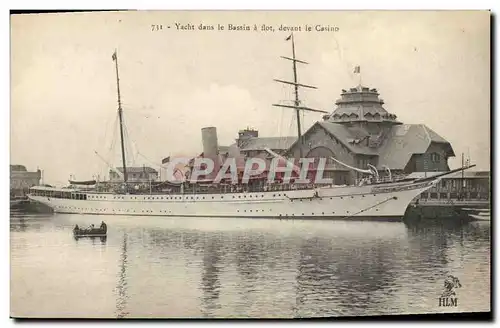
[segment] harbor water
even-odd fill
[[[11,280],[11,317],[102,318],[289,318],[484,311],[490,311],[490,222],[476,222],[457,224],[443,224],[388,222],[309,221],[301,220],[175,218],[77,215],[56,214],[48,216],[11,216],[10,230]],[[73,226],[99,225],[104,218],[108,228],[108,238],[72,238]],[[448,274],[458,278],[461,286],[454,288],[457,306],[440,306],[439,302]]]

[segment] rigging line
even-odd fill
[[[363,209],[359,211],[348,216],[342,218],[342,219],[346,219],[362,213],[377,206],[378,206],[391,200],[397,200],[397,198],[396,196],[392,196],[376,204],[369,207]]]
[[[106,122],[105,127],[105,132],[103,140],[107,140],[109,128],[110,120],[111,120],[111,116],[109,116]],[[115,120],[114,122],[116,122],[117,118],[116,114],[115,117],[114,115]],[[113,131],[115,131],[114,128],[115,123],[114,123],[113,124]]]
[[[113,132],[114,130],[112,137],[110,145],[107,156],[109,156],[111,151],[113,150],[116,142],[116,137],[118,129],[118,115],[116,115],[113,127]]]
[[[153,162],[150,160],[144,155],[139,151],[139,147],[138,147],[136,142],[131,138],[129,137],[128,130],[125,125],[125,129],[127,137],[128,138],[131,145],[132,147],[132,144],[135,150],[135,154],[140,156],[142,157],[152,164],[157,165],[158,165],[157,163]],[[134,162],[135,164],[135,159],[137,158],[134,158]],[[159,165],[160,167],[162,166],[160,165]]]
[[[128,158],[129,157],[131,157],[132,161],[132,165],[135,165],[136,163],[136,158],[135,158],[132,146],[132,143],[136,144],[135,143],[130,137],[127,127],[128,126],[124,123],[123,122],[125,137],[127,141],[127,146],[126,150]],[[137,151],[137,146],[136,149]]]
[[[111,140],[110,147],[106,150],[108,151],[104,154],[104,158],[108,163],[111,162],[115,162],[112,160],[114,156],[113,151],[117,140],[118,122],[118,113],[115,117],[115,119],[113,129],[113,135]],[[108,165],[103,164],[102,169],[105,169],[106,172],[107,170]]]
[[[138,152],[138,154],[151,164],[154,166],[155,166],[161,169],[165,167],[161,164],[159,164],[150,160],[144,155],[143,154]]]
[[[125,120],[122,121],[123,133],[123,139],[124,146],[125,144],[124,150],[127,160],[128,163],[130,163],[131,156],[132,158],[132,163],[133,161],[133,154],[130,153],[130,148],[129,150],[130,145],[130,141],[129,143],[130,138],[128,137],[128,133],[127,124],[126,126]]]

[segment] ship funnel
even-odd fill
[[[218,151],[218,144],[217,131],[215,127],[206,127],[201,129],[202,134],[203,152],[203,158],[210,158],[214,163],[214,169],[211,174],[204,177],[208,180],[213,180],[218,172],[220,168],[220,163]]]
[[[206,127],[201,129],[202,133],[203,150],[204,156],[205,157],[211,158],[215,159],[218,154],[218,144],[217,131],[215,127]]]

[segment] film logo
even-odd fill
[[[461,288],[462,286],[458,278],[452,275],[448,275],[444,282],[444,290],[438,300],[439,306],[442,307],[458,307],[458,298],[455,291],[457,288]]]

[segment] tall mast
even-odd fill
[[[297,63],[308,64],[307,62],[300,60],[296,59],[294,39],[293,32],[290,36],[285,39],[287,41],[291,40],[292,46],[292,58],[284,56],[281,56],[281,58],[286,59],[292,61],[293,65],[293,82],[275,79],[275,81],[286,84],[293,85],[294,87],[295,98],[293,107],[289,105],[273,104],[275,106],[295,109],[296,113],[297,125],[297,134],[298,138],[299,150],[300,157],[302,157],[302,137],[301,128],[300,111],[302,110],[323,113],[329,113],[322,110],[314,109],[302,106],[299,97],[299,93],[298,91],[299,87],[309,88],[313,89],[317,89],[316,87],[299,83],[298,84]]]
[[[302,158],[302,146],[301,130],[300,113],[300,109],[299,111],[298,107],[300,104],[299,96],[298,91],[298,87],[296,60],[295,49],[293,32],[291,35],[292,49],[293,75],[295,86],[294,84],[295,97],[295,101],[294,103],[296,107],[295,112],[296,112],[297,126],[297,132],[300,149],[300,158]]]
[[[126,184],[127,180],[126,160],[125,158],[124,139],[123,126],[123,116],[121,103],[120,88],[119,82],[118,61],[117,53],[116,48],[112,58],[115,63],[116,73],[117,86],[118,106],[119,125],[120,129],[121,145],[122,159],[123,171],[123,175],[124,181]]]

